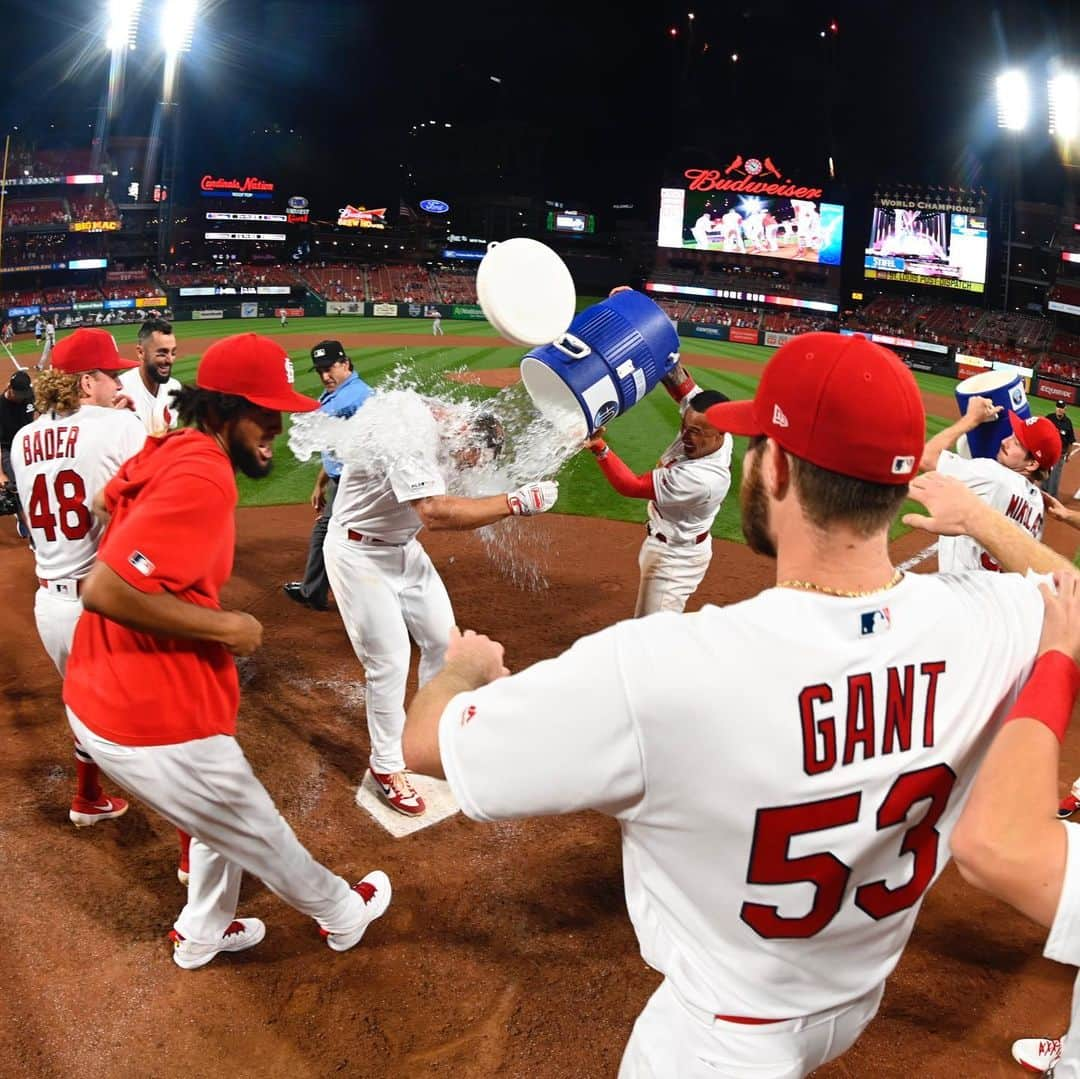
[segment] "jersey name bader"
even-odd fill
[[[34,431],[32,436],[23,440],[24,462],[27,466],[49,460],[74,457],[79,430],[77,425],[70,426],[46,427],[44,431]]]
[[[838,763],[838,740],[843,746],[841,766],[855,763],[857,751],[863,761],[877,755],[879,741],[881,755],[910,751],[914,727],[920,735],[923,748],[934,747],[934,723],[938,680],[947,667],[945,661],[937,661],[901,667],[888,667],[885,673],[886,691],[880,716],[874,714],[874,676],[869,672],[849,675],[842,690],[836,693],[830,685],[823,683],[802,688],[798,698],[803,740],[803,767],[807,775],[816,775],[831,771]],[[843,728],[838,739],[838,718],[842,707],[830,708],[833,702],[845,701]]]

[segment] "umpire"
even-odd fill
[[[328,580],[323,559],[323,546],[343,465],[331,453],[323,452],[320,470],[311,497],[311,504],[318,516],[311,534],[304,580],[286,583],[282,589],[291,600],[322,612],[328,609]],[[328,415],[346,418],[353,415],[372,393],[371,389],[356,373],[341,343],[335,340],[324,340],[315,345],[311,352],[313,368],[319,375],[325,389],[319,399],[320,410]]]
[[[1062,453],[1057,462],[1053,467],[1044,486],[1045,491],[1057,498],[1065,462],[1071,454],[1076,443],[1073,425],[1066,412],[1066,405],[1064,401],[1057,401],[1054,413],[1048,416],[1050,421],[1058,431],[1062,442]]]

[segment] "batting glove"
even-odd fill
[[[529,516],[546,512],[554,506],[558,496],[558,483],[554,481],[540,481],[528,484],[506,495],[507,502],[512,515],[520,515]]]

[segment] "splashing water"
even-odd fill
[[[437,461],[446,481],[449,495],[480,497],[506,492],[529,482],[552,477],[581,447],[581,431],[555,425],[538,411],[520,382],[482,401],[467,398],[464,388],[455,392],[444,380],[443,372],[418,372],[405,360],[391,371],[376,391],[352,417],[345,419],[316,412],[293,416],[288,445],[297,459],[305,461],[318,452],[329,451],[351,468],[373,476],[383,476],[394,464],[410,456]],[[509,518],[478,531],[485,554],[502,576],[519,588],[532,591],[548,587],[540,556],[552,554],[541,522]],[[479,446],[474,422],[483,415],[494,416],[506,438],[496,458]]]

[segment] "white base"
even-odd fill
[[[432,777],[409,773],[410,780],[426,805],[426,813],[417,817],[409,817],[394,810],[385,802],[370,771],[366,771],[355,798],[356,804],[367,811],[386,831],[396,838],[401,838],[436,824],[458,813],[460,809],[447,782]]]

